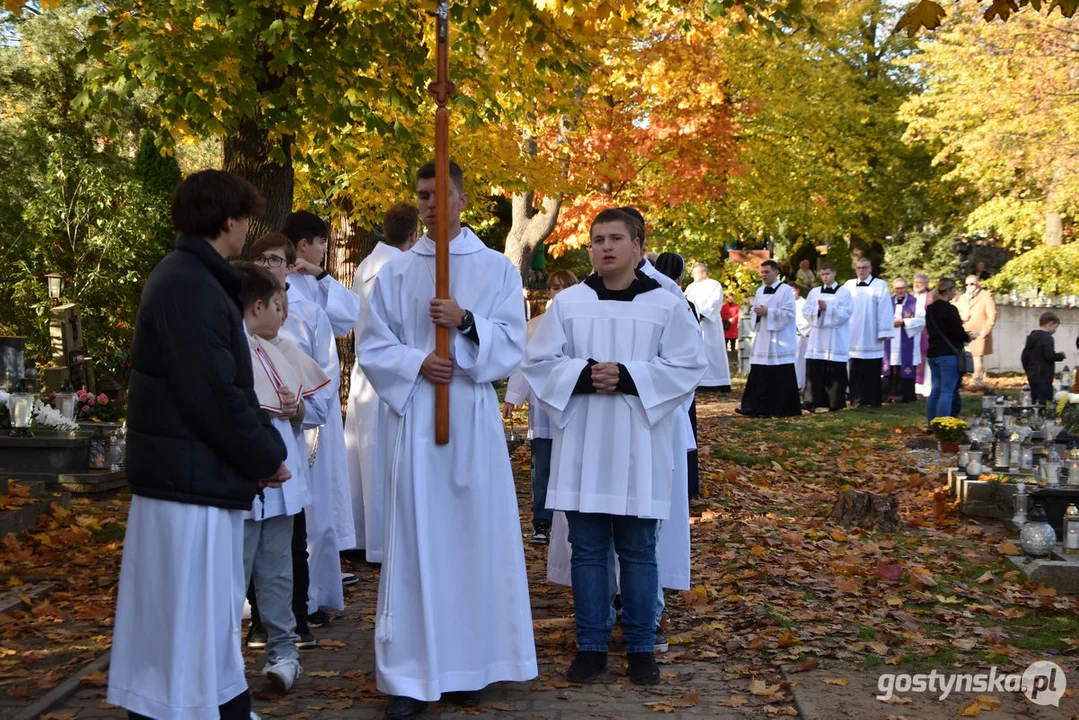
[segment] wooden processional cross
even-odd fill
[[[449,209],[448,205],[449,189],[449,135],[447,101],[455,94],[455,85],[449,80],[448,63],[449,6],[447,0],[439,0],[437,7],[437,31],[436,80],[427,87],[437,103],[435,119],[435,172],[436,230],[435,234],[436,256],[436,299],[446,299],[450,297],[449,278]],[[435,438],[437,444],[447,444],[449,440],[449,384],[436,384],[435,388],[436,394],[435,417]],[[449,328],[436,326],[436,355],[443,359],[449,359]]]

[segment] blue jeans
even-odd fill
[[[553,440],[549,438],[533,438],[531,442],[531,471],[533,522],[534,527],[542,526],[549,529],[552,525],[553,511],[545,507],[550,475],[552,446]]]
[[[566,515],[572,549],[571,568],[578,650],[606,652],[609,632],[608,618],[611,606],[608,588],[609,554],[612,537],[618,558],[623,605],[622,629],[627,653],[654,652],[656,597],[659,582],[656,555],[657,520],[638,517],[568,511]]]
[[[936,417],[950,415],[959,410],[955,406],[955,399],[958,387],[958,361],[954,354],[928,358],[932,381],[932,387],[927,406],[927,425]]]

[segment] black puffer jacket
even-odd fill
[[[180,234],[175,249],[154,268],[143,289],[131,351],[132,371],[128,396],[127,476],[135,495],[233,509],[249,509],[258,489],[257,480],[273,475],[286,455],[285,445],[255,396],[250,352],[244,329],[240,299],[240,274],[201,237]]]

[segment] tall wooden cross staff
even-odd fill
[[[436,256],[436,299],[446,299],[450,298],[449,277],[449,173],[449,126],[447,103],[455,92],[455,85],[449,80],[448,63],[449,6],[447,0],[439,0],[437,8],[437,32],[436,81],[430,84],[428,90],[433,96],[437,105],[435,120],[435,170],[436,230],[435,234]],[[449,384],[436,384],[435,438],[437,444],[447,444],[449,440]],[[443,359],[449,359],[449,328],[436,326],[436,355]]]

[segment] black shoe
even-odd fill
[[[307,617],[307,625],[312,628],[320,628],[330,624],[330,617],[326,612],[319,610],[314,613],[309,614]]]
[[[268,639],[267,630],[260,624],[252,624],[246,636],[246,647],[254,649],[260,649],[266,646]]]
[[[549,529],[542,526],[536,526],[533,530],[531,537],[531,543],[534,545],[549,545],[550,533]]]
[[[660,677],[660,672],[655,660],[653,652],[627,653],[629,676],[634,685],[654,685],[659,683]]]
[[[428,703],[404,696],[394,696],[391,699],[385,711],[384,718],[387,720],[402,720],[419,716],[427,710]]]
[[[316,641],[306,623],[297,623],[295,631],[298,638],[295,643],[297,649],[304,650],[314,649],[317,645]]]
[[[607,653],[599,651],[578,651],[567,672],[567,678],[569,682],[584,684],[594,682],[607,667]]]
[[[480,696],[481,694],[479,690],[473,691],[455,691],[443,693],[441,699],[459,707],[478,707],[480,704]]]
[[[342,580],[342,586],[347,587],[358,583],[358,578],[354,573],[346,572],[341,572]]]
[[[739,407],[734,409],[736,413],[746,417],[760,417],[761,413]]]

